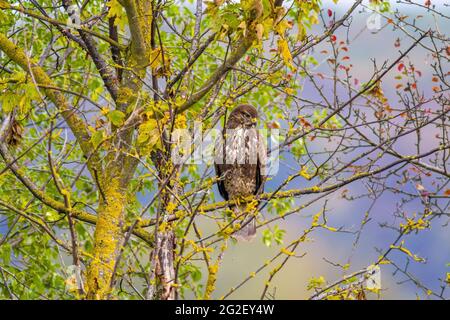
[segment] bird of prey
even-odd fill
[[[257,110],[253,106],[246,104],[235,107],[230,114],[225,126],[223,135],[216,140],[215,151],[215,168],[218,179],[218,188],[221,195],[225,200],[233,200],[232,209],[241,228],[232,235],[237,239],[250,240],[256,235],[256,229],[255,214],[254,210],[246,210],[247,203],[239,200],[256,195],[263,191],[263,187],[267,158],[267,154],[263,136],[259,132],[256,127],[258,118]]]

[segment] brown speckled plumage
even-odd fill
[[[256,124],[258,116],[256,109],[250,105],[240,105],[231,112],[225,127],[225,139],[218,139],[216,146],[216,162],[215,167],[217,176],[221,178],[218,182],[219,191],[225,200],[238,200],[262,192],[263,175],[266,162],[266,151],[263,137],[256,131]],[[242,229],[235,232],[234,236],[240,238],[248,240],[254,237],[256,230],[255,220],[253,216],[249,216],[242,220],[241,224]],[[245,211],[246,205],[232,207],[238,217]]]

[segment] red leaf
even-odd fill
[[[330,38],[332,42],[335,42],[337,38],[336,37],[334,34],[333,35],[332,34]]]
[[[397,68],[400,73],[404,68],[406,66],[402,63],[400,63]]]
[[[330,9],[328,9],[328,15],[330,18],[333,14],[332,10]]]

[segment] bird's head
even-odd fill
[[[251,105],[246,104],[242,104],[233,109],[229,117],[229,121],[231,121],[240,125],[247,128],[252,128],[256,127],[257,122],[258,118],[258,114],[256,108]]]

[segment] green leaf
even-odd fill
[[[263,230],[263,237],[262,239],[264,244],[268,247],[270,247],[272,243],[273,234],[272,233],[269,229],[265,229],[267,230]]]
[[[11,258],[11,246],[9,243],[5,243],[2,245],[1,256],[1,257],[3,261],[3,265],[6,265],[10,264]]]
[[[122,111],[116,110],[112,110],[114,111],[109,112],[107,116],[109,119],[113,124],[114,125],[118,127],[124,124],[125,115]]]
[[[46,219],[51,222],[56,221],[60,219],[60,217],[59,212],[51,210],[53,211],[47,211],[45,214]]]
[[[278,228],[280,227],[276,226],[275,225],[273,233],[273,237],[276,243],[279,245],[283,243],[283,239],[285,232],[286,231]]]
[[[3,93],[0,97],[0,101],[2,105],[2,109],[4,113],[8,113],[12,111],[14,109],[15,105],[15,100],[17,99],[15,95],[11,93],[7,92],[5,93]]]
[[[159,138],[159,136],[157,128],[157,123],[155,119],[149,119],[149,120],[143,123],[139,128],[139,132],[137,140],[138,144],[141,144],[147,141],[150,137],[154,137],[156,133],[156,138]]]
[[[201,272],[199,268],[193,267],[195,268],[192,268],[191,272],[191,276],[194,282],[197,282],[201,280],[202,276]]]
[[[91,143],[93,144],[94,148],[97,148],[103,140],[104,138],[104,131],[102,130],[97,130],[99,131],[95,131],[95,132],[91,137]]]

